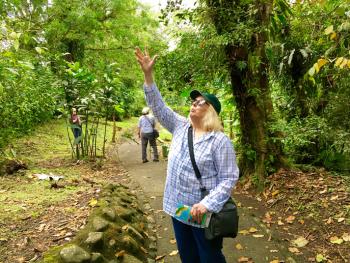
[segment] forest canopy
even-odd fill
[[[134,57],[134,47],[150,47],[150,53],[161,55],[156,68],[156,80],[167,103],[180,112],[187,114],[189,92],[193,89],[215,92],[219,97],[223,105],[221,117],[227,132],[235,143],[242,175],[251,176],[254,182],[261,184],[266,177],[280,168],[298,164],[324,167],[335,172],[348,173],[350,164],[350,80],[350,42],[350,1],[288,1],[280,0],[258,1],[200,0],[191,9],[183,5],[181,0],[170,1],[157,18],[149,9],[136,1],[103,0],[17,1],[2,0],[0,4],[1,27],[0,72],[0,148],[22,135],[31,131],[39,124],[60,117],[66,117],[73,105],[107,119],[121,119],[138,115],[144,102],[141,90],[142,78]],[[176,39],[176,46],[169,49],[169,35]]]

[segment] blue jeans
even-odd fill
[[[216,239],[210,241],[205,238],[204,229],[195,227],[185,224],[181,222],[176,219],[172,218],[175,235],[180,256],[182,263],[226,263],[225,258],[221,250],[222,248],[223,239],[221,238]]]
[[[75,138],[79,138],[77,137],[81,136],[81,128],[73,128],[74,139]]]

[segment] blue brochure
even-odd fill
[[[197,224],[203,227],[207,227],[209,224],[211,216],[212,213],[206,213],[203,215],[202,220],[200,224],[196,221],[194,221],[190,213],[191,209],[191,207],[186,205],[179,205],[175,212],[175,218],[179,219],[180,221],[193,223],[196,224]]]

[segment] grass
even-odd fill
[[[160,129],[160,134],[159,138],[164,141],[169,142],[172,140],[172,135],[169,131],[164,128]]]
[[[0,222],[7,220],[20,220],[27,217],[37,217],[45,207],[56,204],[65,200],[71,195],[76,192],[85,190],[83,186],[71,184],[83,176],[84,171],[75,166],[72,157],[70,145],[67,136],[67,129],[65,120],[55,120],[39,126],[33,134],[21,138],[16,141],[12,142],[6,152],[10,152],[10,147],[14,150],[16,157],[29,165],[29,170],[22,174],[0,177]],[[39,180],[33,175],[38,173],[59,175],[64,176],[63,181],[66,187],[57,189],[51,189],[51,182],[44,180]],[[117,133],[117,141],[125,130],[130,132],[137,123],[137,118],[133,118],[123,122],[117,122],[117,126],[121,128],[121,133]],[[98,133],[98,149],[102,152],[102,147],[104,128],[101,124]],[[107,128],[107,147],[111,140],[113,128],[113,123],[108,121]]]

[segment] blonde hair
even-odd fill
[[[224,130],[222,123],[217,113],[214,108],[210,103],[209,106],[206,111],[204,116],[201,121],[202,123],[202,127],[206,132],[210,132],[215,131],[215,132],[219,131],[223,132]],[[189,117],[189,119],[191,123],[191,119]]]

